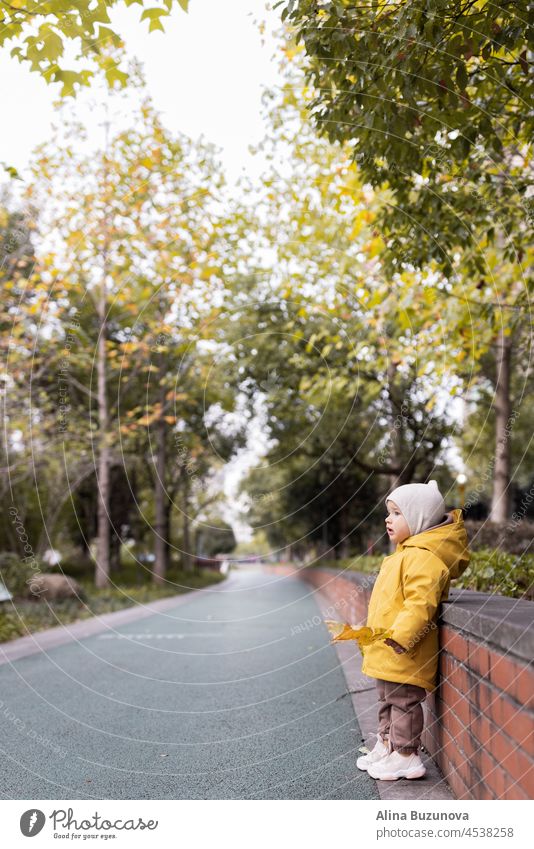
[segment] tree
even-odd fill
[[[468,476],[467,503],[489,502],[491,516],[492,491],[496,465],[500,458],[495,454],[496,434],[496,417],[491,415],[496,402],[496,387],[499,381],[499,363],[490,350],[480,361],[480,377],[466,401],[465,425],[462,432],[462,439],[466,460],[466,471]],[[534,390],[531,347],[522,348],[510,337],[504,337],[510,343],[507,352],[510,386],[510,407],[503,412],[507,419],[501,435],[503,450],[507,451],[512,472],[512,483],[509,495],[512,501],[524,489],[528,490],[531,482],[531,471],[534,461],[534,446],[531,423],[531,398]]]
[[[11,55],[23,63],[28,63],[31,70],[40,74],[47,83],[61,83],[61,96],[73,96],[80,86],[89,86],[97,71],[102,71],[109,86],[125,86],[129,79],[122,52],[123,41],[110,24],[109,10],[119,4],[117,0],[79,0],[69,7],[61,0],[46,0],[42,3],[31,0],[13,0],[6,2],[0,1],[0,47],[8,47],[12,41],[21,42],[11,49]],[[149,20],[149,32],[156,30],[164,31],[163,21],[171,12],[176,4],[187,12],[188,0],[163,0],[150,6],[142,0],[124,0],[127,6],[135,4],[143,6],[140,21]],[[64,62],[65,49],[72,44],[80,50],[75,57],[78,68],[70,68]]]
[[[480,324],[485,321],[493,329],[489,344],[497,361],[495,467],[492,518],[500,521],[508,515],[510,478],[508,419],[510,410],[509,350],[513,338],[517,342],[532,292],[532,160],[531,156],[532,112],[523,107],[532,95],[531,52],[533,33],[529,3],[475,3],[456,0],[431,5],[421,0],[355,6],[347,0],[324,2],[302,0],[286,4],[282,16],[293,24],[296,41],[305,47],[307,75],[316,88],[309,105],[320,133],[348,145],[364,176],[372,186],[389,189],[389,194],[376,221],[384,240],[383,260],[389,272],[432,265],[449,281],[443,297],[465,303],[461,324],[465,354],[480,346]]]
[[[26,445],[18,438],[26,422],[29,410],[28,397],[18,391],[31,370],[31,356],[23,342],[29,323],[34,320],[37,298],[27,289],[27,281],[35,267],[35,237],[36,233],[35,210],[23,209],[16,201],[10,188],[2,187],[0,195],[0,290],[2,294],[0,301],[0,347],[2,358],[2,369],[0,387],[3,426],[0,441],[2,458],[1,465],[0,492],[4,503],[10,502],[16,508],[28,539],[33,541],[33,548],[39,532],[36,503],[33,488],[31,454]],[[0,550],[19,551],[21,543],[6,511],[0,524]],[[34,417],[34,439],[39,445],[43,436],[38,418]],[[27,318],[25,322],[20,320],[21,313]]]
[[[295,69],[287,68],[288,80],[281,94],[269,98],[268,130],[260,148],[267,161],[260,192],[253,195],[260,247],[265,260],[237,285],[223,337],[231,344],[239,367],[235,378],[238,390],[248,394],[252,408],[262,404],[271,445],[262,466],[248,478],[254,521],[266,525],[273,545],[287,533],[333,547],[338,555],[346,553],[348,541],[374,501],[374,474],[405,483],[432,473],[452,428],[438,402],[440,384],[448,389],[457,340],[443,335],[435,314],[433,280],[406,270],[392,284],[382,271],[383,242],[375,226],[381,196],[366,186],[348,151],[317,138],[303,108],[307,94]],[[415,301],[415,289],[419,290],[423,306]]]
[[[50,288],[52,294],[43,313],[50,336],[39,341],[37,361],[46,365],[41,388],[48,398],[52,393],[51,385],[65,357],[57,342],[69,336],[69,320],[76,317],[69,357],[61,373],[69,400],[76,400],[75,411],[69,409],[61,428],[67,463],[72,463],[78,453],[80,464],[96,466],[98,490],[98,547],[95,581],[101,587],[109,581],[111,528],[109,507],[112,469],[120,465],[127,471],[155,457],[154,480],[156,507],[156,580],[165,578],[167,544],[161,530],[170,525],[166,489],[175,472],[167,454],[173,428],[193,420],[192,414],[180,412],[191,403],[196,415],[205,410],[206,396],[201,394],[200,348],[217,291],[224,289],[222,267],[230,271],[236,223],[221,202],[224,180],[212,146],[169,134],[146,97],[134,112],[130,129],[110,134],[105,150],[86,152],[84,132],[76,123],[63,122],[66,138],[55,138],[38,150],[34,164],[34,179],[27,192],[42,205],[43,230],[55,236],[40,256],[43,290]],[[215,384],[207,395],[209,404],[222,399],[227,410],[230,402],[226,391],[217,392]],[[180,360],[190,359],[190,376],[181,383]],[[180,486],[189,484],[182,476]]]
[[[291,23],[297,44],[305,45],[307,75],[315,89],[309,106],[318,129],[333,141],[348,142],[365,179],[375,186],[390,185],[394,202],[386,206],[381,217],[381,230],[391,237],[384,256],[398,266],[403,256],[420,264],[421,254],[442,263],[450,245],[472,246],[468,258],[481,274],[484,270],[483,258],[477,257],[476,236],[485,232],[490,242],[497,236],[496,219],[506,236],[508,258],[513,257],[533,220],[532,203],[526,193],[532,177],[530,146],[534,124],[532,111],[524,108],[534,93],[534,80],[530,72],[533,35],[531,9],[528,0],[472,3],[467,0],[447,0],[432,4],[422,0],[355,5],[349,0],[292,0],[285,5],[282,17]],[[412,230],[418,238],[404,239]]]

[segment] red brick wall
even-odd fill
[[[295,575],[303,578],[322,592],[325,597],[329,600],[332,614],[330,618],[345,621],[357,622],[366,618],[368,603],[372,589],[372,583],[367,588],[341,576],[336,576],[316,568],[305,570],[300,570],[288,564],[281,565],[269,565],[267,569],[275,574]]]
[[[439,765],[451,788],[458,799],[534,799],[534,675],[528,667],[470,636],[454,629],[449,625],[441,625],[440,630],[440,672],[438,689],[425,700],[426,719],[422,743]]]
[[[440,656],[438,685],[435,691],[428,694],[424,703],[425,721],[422,744],[439,766],[452,791],[458,799],[534,799],[534,673],[527,665],[444,623],[440,628]],[[280,565],[269,568],[280,574],[297,574],[322,592],[331,603],[332,618],[357,623],[365,620],[368,602],[372,586],[361,586],[354,581],[317,568],[300,570]]]

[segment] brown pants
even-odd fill
[[[420,738],[423,728],[423,713],[422,702],[426,697],[426,690],[416,685],[410,684],[404,684],[378,679],[376,683],[378,694],[379,709],[378,714],[378,732],[383,739],[389,736],[391,743],[392,749],[405,753],[417,752],[420,744]]]

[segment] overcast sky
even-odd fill
[[[109,11],[113,24],[125,41],[129,55],[137,57],[143,63],[149,90],[169,129],[183,132],[195,139],[201,135],[222,148],[221,156],[231,179],[253,167],[247,147],[262,138],[261,96],[264,89],[280,82],[275,58],[276,44],[271,32],[279,26],[279,10],[272,11],[263,0],[190,0],[189,13],[184,13],[177,5],[170,17],[164,19],[165,33],[157,31],[148,34],[148,21],[138,22],[143,8],[136,4],[127,8],[123,3]],[[47,139],[54,116],[53,102],[59,95],[60,85],[47,85],[37,73],[32,73],[4,50],[0,55],[0,78],[2,82],[2,113],[4,129],[0,139],[0,160],[23,170],[33,148]],[[267,21],[264,36],[259,32],[258,22]],[[84,93],[81,103],[92,95]],[[97,131],[95,116],[93,130]]]

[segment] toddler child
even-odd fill
[[[426,771],[418,753],[424,718],[422,705],[427,691],[432,691],[436,686],[439,650],[437,620],[439,603],[447,598],[451,579],[461,575],[469,563],[468,542],[461,508],[447,512],[436,482],[432,480],[427,484],[417,483],[399,486],[389,494],[385,501],[388,512],[385,522],[389,539],[397,544],[394,553],[384,558],[368,606],[367,627],[389,629],[392,638],[375,641],[364,648],[362,672],[376,679],[379,706],[377,742],[372,752],[357,759],[357,766],[376,779],[387,780],[422,778]]]

